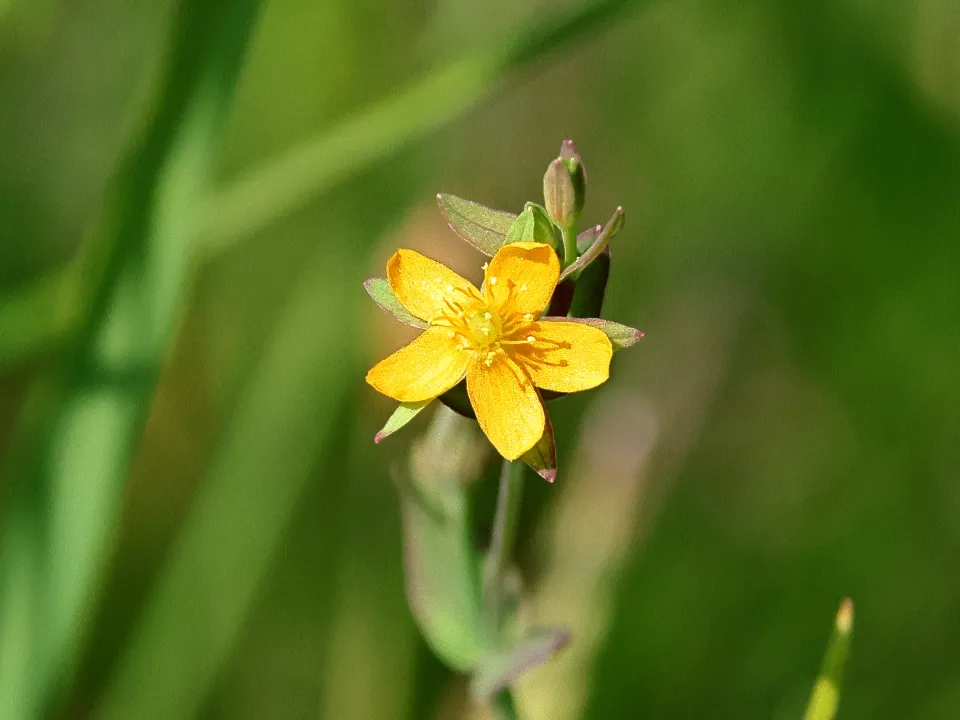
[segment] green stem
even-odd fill
[[[484,578],[484,606],[492,629],[497,630],[499,626],[501,606],[503,578],[512,555],[515,540],[521,500],[524,462],[503,460],[496,509],[489,550],[486,559]]]
[[[519,715],[512,697],[512,693],[508,690],[503,690],[494,697],[491,704],[491,708],[493,716],[496,720],[519,720]]]
[[[561,230],[564,247],[564,267],[567,267],[575,262],[578,256],[577,245],[577,234],[574,226],[573,228]]]

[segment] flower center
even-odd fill
[[[497,343],[502,335],[502,323],[498,316],[488,310],[478,310],[466,316],[465,321],[464,334],[476,348],[483,348]]]

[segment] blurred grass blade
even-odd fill
[[[841,604],[835,620],[834,629],[829,641],[820,673],[814,686],[804,720],[833,720],[838,708],[842,683],[842,677],[851,639],[854,619],[854,610],[852,601],[847,597]]]
[[[96,716],[104,720],[190,718],[198,716],[211,684],[230,654],[249,608],[279,546],[298,501],[311,476],[313,462],[338,420],[337,410],[348,387],[347,368],[351,367],[350,344],[331,344],[329,338],[347,333],[342,316],[322,310],[334,306],[346,295],[353,279],[342,273],[330,273],[330,250],[318,250],[286,309],[234,411],[163,570]],[[202,642],[198,642],[197,628],[203,628]]]
[[[452,61],[390,97],[243,175],[211,200],[207,208],[205,231],[208,251],[213,252],[268,225],[348,177],[434,131],[480,101],[493,90],[504,75],[550,53],[571,40],[607,25],[621,12],[641,3],[637,0],[593,0],[564,15],[541,14],[551,21],[534,27],[518,27],[515,34],[475,54]]]
[[[40,717],[62,681],[69,675],[119,508],[132,452],[137,442],[156,379],[181,308],[195,219],[210,172],[216,144],[224,122],[258,4],[257,0],[193,0],[180,2],[155,101],[108,191],[104,207],[85,242],[69,278],[79,318],[57,379],[34,391],[46,410],[35,423],[23,428],[3,470],[3,482],[17,492],[5,518],[0,584],[0,716],[7,719]],[[55,282],[50,287],[55,296],[63,289]],[[23,674],[7,671],[18,666]]]

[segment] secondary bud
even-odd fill
[[[505,243],[508,244],[518,242],[536,242],[550,245],[559,253],[562,247],[562,238],[558,229],[551,221],[544,208],[534,203],[527,203],[523,211],[514,222],[508,231]]]

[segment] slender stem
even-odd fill
[[[564,268],[574,263],[578,257],[577,244],[577,234],[575,228],[561,230],[564,246]]]
[[[512,461],[503,460],[496,509],[490,545],[486,561],[484,577],[484,598],[486,612],[493,628],[498,627],[502,594],[503,577],[512,555],[522,495],[522,486],[524,465],[522,461]]]
[[[519,720],[519,715],[512,697],[512,693],[508,690],[503,690],[494,697],[491,703],[491,708],[493,716],[496,720]]]

